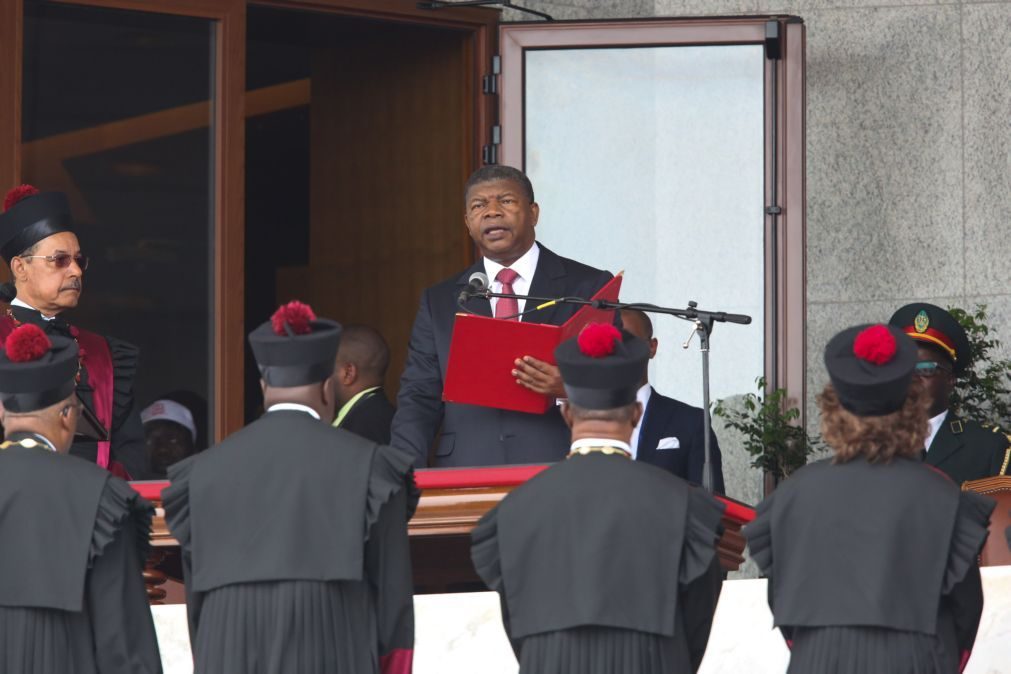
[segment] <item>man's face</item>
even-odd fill
[[[918,363],[937,363],[937,367],[930,376],[925,376],[930,369],[917,368],[918,375],[921,380],[930,400],[930,416],[936,416],[948,408],[950,398],[955,382],[951,361],[943,354],[937,350],[926,346],[918,346]]]
[[[465,223],[472,239],[481,251],[483,256],[507,266],[519,259],[535,242],[535,229],[539,214],[538,204],[529,202],[521,185],[513,180],[501,179],[473,185],[465,197]]]
[[[31,257],[18,257],[11,261],[19,298],[45,314],[52,315],[77,306],[83,286],[83,272],[75,258],[82,253],[76,235],[70,232],[60,232],[43,239],[37,246]],[[68,266],[60,267],[56,261],[44,259],[36,256],[71,255]]]
[[[188,429],[177,423],[166,420],[153,420],[144,425],[146,443],[150,467],[157,475],[164,475],[168,467],[181,460],[193,454],[194,450],[192,437]]]

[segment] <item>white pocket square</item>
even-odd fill
[[[679,441],[677,437],[669,437],[660,439],[658,444],[656,448],[658,450],[675,449],[680,447]]]

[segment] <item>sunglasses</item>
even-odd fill
[[[68,253],[59,253],[54,255],[38,255],[18,256],[23,259],[40,258],[45,260],[54,264],[56,268],[64,269],[69,267],[74,260],[82,271],[87,270],[89,263],[89,257],[81,254],[74,256]]]
[[[924,377],[932,377],[936,375],[940,372],[951,372],[950,368],[935,361],[921,361],[916,364],[913,374]]]

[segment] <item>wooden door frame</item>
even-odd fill
[[[213,131],[214,143],[213,326],[213,412],[215,442],[244,426],[244,372],[245,322],[244,310],[245,180],[245,91],[247,6],[255,4],[285,9],[326,12],[388,21],[446,27],[468,32],[476,74],[469,84],[473,89],[475,138],[469,163],[475,168],[480,165],[481,146],[490,142],[491,128],[498,110],[492,97],[480,97],[482,70],[488,69],[497,44],[498,11],[475,8],[447,8],[436,11],[418,9],[413,0],[270,0],[255,3],[244,0],[58,0],[65,4],[202,18],[215,21],[215,38]],[[21,179],[21,124],[24,14],[22,0],[0,0],[0,61],[6,65],[0,69],[0,186],[15,186]]]
[[[527,49],[667,45],[765,44],[767,22],[779,23],[782,58],[765,60],[766,103],[765,118],[765,148],[770,148],[775,137],[780,159],[774,170],[771,152],[765,152],[765,205],[772,205],[773,184],[781,214],[765,214],[765,375],[769,388],[784,387],[803,413],[806,396],[806,317],[805,42],[804,24],[797,18],[778,16],[691,18],[664,18],[620,21],[526,22],[504,26],[501,32],[502,162],[520,167],[525,166],[524,89],[524,54]],[[776,101],[772,100],[770,85],[774,72],[778,79]]]

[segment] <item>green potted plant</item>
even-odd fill
[[[987,323],[988,316],[986,304],[977,304],[971,312],[958,307],[948,307],[948,310],[965,329],[971,345],[972,363],[966,372],[958,378],[952,399],[952,407],[962,416],[976,420],[981,423],[1001,426],[1006,429],[1011,419],[1011,359],[1000,359],[996,353],[1000,347],[1000,341],[991,337],[991,330]]]
[[[791,404],[784,389],[767,390],[764,376],[756,380],[758,393],[747,393],[741,401],[731,403],[724,399],[716,402],[714,414],[724,420],[725,424],[742,435],[745,449],[753,458],[751,465],[764,471],[766,478],[766,493],[770,492],[777,483],[805,464],[809,456],[820,447],[820,439],[809,435],[800,422],[800,409]]]

